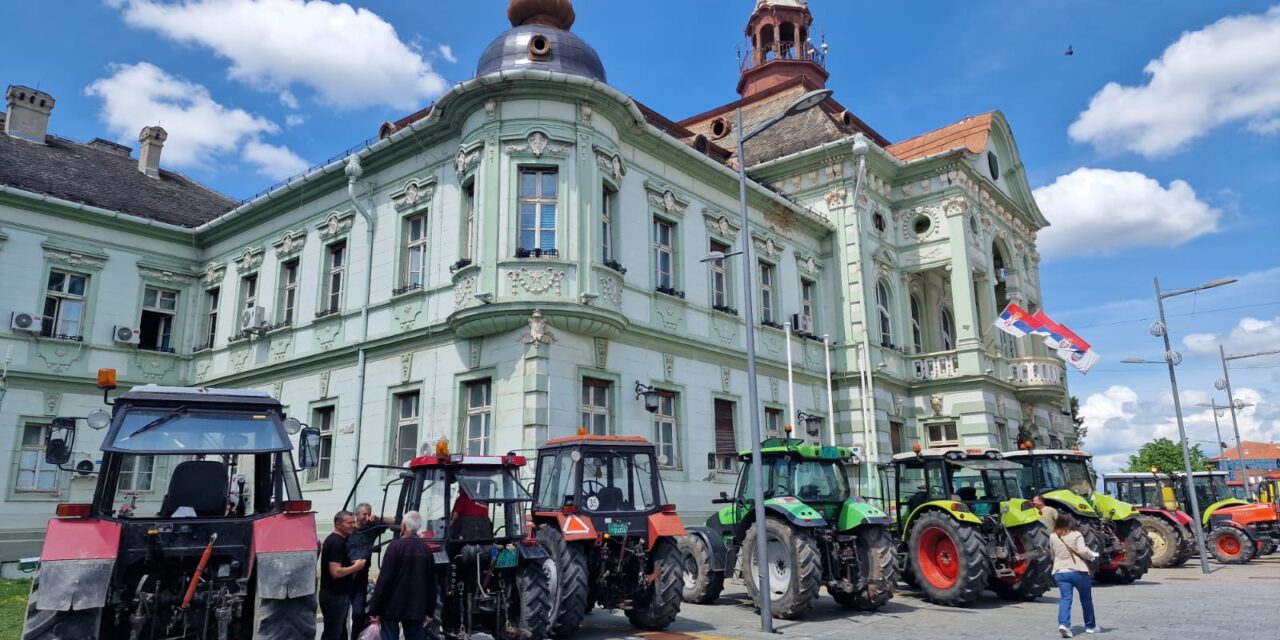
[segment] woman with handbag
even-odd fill
[[[1082,534],[1074,529],[1074,521],[1070,514],[1064,511],[1059,513],[1054,522],[1054,531],[1050,538],[1054,561],[1053,573],[1060,592],[1058,620],[1060,634],[1065,638],[1072,638],[1070,618],[1073,599],[1073,590],[1079,592],[1087,634],[1099,633],[1101,630],[1096,621],[1091,592],[1091,578],[1089,561],[1096,559],[1099,555],[1086,545]]]

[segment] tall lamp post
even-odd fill
[[[1204,403],[1196,403],[1198,407],[1210,408],[1213,414],[1215,426],[1215,431],[1217,439],[1216,443],[1220,448],[1220,457],[1225,457],[1226,442],[1222,440],[1220,429],[1219,418],[1224,415],[1225,410],[1229,407],[1225,405],[1217,405],[1215,399],[1210,402]]]
[[[1227,362],[1234,360],[1280,354],[1280,349],[1269,350],[1246,354],[1230,355],[1225,354],[1225,348],[1220,344],[1220,354],[1224,377],[1215,383],[1216,388],[1226,391],[1228,396],[1228,405],[1230,410],[1237,446],[1237,456],[1240,467],[1240,474],[1242,485],[1247,494],[1249,490],[1249,485],[1243,450],[1243,442],[1240,437],[1236,411],[1244,406],[1243,402],[1239,406],[1233,396]]]
[[[1158,278],[1154,281],[1159,320],[1149,328],[1152,334],[1162,338],[1165,350],[1163,363],[1167,365],[1170,378],[1177,425],[1179,430],[1180,442],[1184,464],[1186,491],[1192,507],[1194,522],[1200,522],[1201,514],[1194,488],[1189,450],[1176,379],[1175,367],[1182,359],[1181,355],[1172,350],[1163,305],[1164,299],[1234,283],[1236,279],[1216,279],[1201,286],[1162,292]],[[1202,573],[1208,574],[1209,570],[1203,532],[1199,526],[1192,527],[1196,537]],[[1125,358],[1122,363],[1132,364],[1161,363],[1158,361],[1149,361],[1138,358]]]
[[[740,220],[743,240],[741,250],[729,253],[712,252],[701,261],[715,262],[735,254],[741,254],[744,316],[746,327],[746,349],[753,476],[752,488],[756,526],[756,568],[760,598],[761,631],[768,633],[773,632],[769,576],[766,533],[763,524],[766,520],[764,501],[756,360],[755,351],[751,246],[748,209],[746,163],[744,148],[746,142],[786,118],[816,107],[831,95],[832,90],[822,89],[803,94],[783,112],[748,132],[743,132],[742,108],[736,109],[737,157],[739,178]]]

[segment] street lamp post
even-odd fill
[[[1224,347],[1220,344],[1220,354],[1224,375],[1220,389],[1225,387],[1228,397],[1228,404],[1230,409],[1233,427],[1237,445],[1237,456],[1240,467],[1240,476],[1243,488],[1248,493],[1249,485],[1243,450],[1243,442],[1240,436],[1236,412],[1237,406],[1233,394],[1228,371],[1228,361],[1252,357],[1280,354],[1280,349],[1270,350],[1246,354],[1227,356]]]
[[[736,109],[737,157],[739,178],[740,222],[743,241],[741,251],[744,320],[746,324],[746,349],[753,476],[752,488],[756,526],[756,572],[759,583],[761,630],[767,633],[773,632],[766,535],[765,530],[766,514],[764,504],[763,480],[754,331],[753,296],[750,229],[748,210],[746,164],[744,146],[747,141],[787,117],[815,107],[831,95],[831,89],[808,92],[795,101],[787,110],[748,133],[743,132],[742,108]]]
[[[1167,366],[1170,378],[1177,425],[1179,430],[1181,450],[1184,464],[1186,491],[1192,507],[1194,522],[1201,522],[1200,508],[1194,488],[1189,450],[1176,379],[1175,366],[1181,359],[1181,355],[1173,351],[1170,341],[1163,304],[1163,299],[1233,283],[1235,279],[1218,279],[1197,287],[1162,292],[1158,278],[1154,278],[1154,282],[1159,318],[1158,322],[1151,327],[1151,333],[1163,339],[1164,349],[1164,362]],[[1202,573],[1208,574],[1209,570],[1203,532],[1200,526],[1193,526],[1198,549]],[[1125,363],[1147,363],[1152,361],[1129,358],[1121,361]]]

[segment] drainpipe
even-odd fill
[[[862,281],[863,289],[862,308],[862,343],[859,350],[859,377],[861,396],[861,406],[864,453],[862,466],[867,468],[867,483],[868,493],[875,494],[880,493],[872,489],[875,484],[874,469],[877,459],[873,438],[879,438],[873,423],[875,416],[871,406],[874,395],[873,379],[870,369],[870,352],[871,341],[869,329],[869,314],[867,310],[865,272]],[[866,168],[866,155],[869,150],[869,145],[861,135],[857,133],[852,150],[858,160],[855,178],[855,186],[852,198],[853,211],[859,234],[861,235],[862,226],[858,211],[858,201]],[[860,258],[860,264],[867,264]],[[863,246],[860,240],[859,247]]]
[[[366,370],[367,358],[365,345],[368,332],[368,314],[372,281],[372,266],[374,251],[373,245],[376,227],[376,220],[369,210],[360,204],[355,192],[356,183],[363,173],[358,154],[352,154],[346,163],[345,172],[348,179],[347,191],[350,201],[366,223],[367,250],[366,269],[366,281],[361,308],[359,347],[358,351],[355,426],[354,430],[355,440],[355,455],[353,461],[353,484],[359,475]]]

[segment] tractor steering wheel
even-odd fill
[[[584,494],[598,495],[599,493],[605,486],[602,482],[592,479],[586,479],[588,480],[583,480],[582,487]]]

